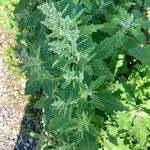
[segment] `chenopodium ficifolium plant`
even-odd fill
[[[78,16],[72,19],[71,20],[69,16],[63,17],[63,12],[58,11],[53,3],[45,3],[38,7],[46,16],[46,19],[42,22],[50,31],[49,51],[51,52],[51,56],[49,66],[51,73],[42,75],[42,77],[36,78],[37,84],[33,86],[41,85],[45,96],[42,96],[40,100],[35,103],[35,108],[43,109],[43,114],[42,121],[44,128],[44,130],[38,144],[37,148],[62,149],[87,149],[94,150],[98,148],[96,141],[97,134],[99,133],[99,126],[102,126],[104,119],[100,114],[100,110],[108,112],[123,110],[127,108],[113,96],[110,91],[106,88],[103,90],[99,90],[99,87],[105,80],[110,73],[109,71],[104,74],[98,76],[93,73],[92,67],[98,64],[102,67],[107,68],[102,60],[100,61],[96,61],[93,59],[95,56],[92,51],[95,47],[95,44],[91,42],[91,45],[88,47],[84,46],[89,43],[89,39],[82,38],[79,31],[78,26],[75,21]],[[98,122],[94,119],[96,116],[99,120]]]
[[[74,1],[74,3],[83,5],[88,9],[79,9],[75,16],[71,16],[65,15],[72,3],[69,1],[64,10],[59,11],[56,7],[59,2],[51,3],[45,3],[38,7],[47,18],[42,22],[47,28],[46,46],[43,49],[46,54],[48,53],[49,58],[44,55],[47,60],[42,60],[40,50],[38,47],[34,57],[30,54],[32,50],[29,51],[30,57],[24,55],[25,64],[24,69],[29,72],[26,90],[26,94],[34,94],[37,90],[42,90],[42,97],[35,104],[35,108],[42,109],[43,113],[42,119],[43,129],[41,136],[36,134],[35,134],[39,139],[37,149],[58,149],[63,150],[78,149],[85,150],[83,149],[95,150],[99,148],[96,141],[100,131],[100,130],[104,124],[104,120],[109,118],[108,114],[114,112],[127,110],[127,106],[131,110],[135,108],[126,101],[117,94],[118,91],[122,93],[133,93],[126,89],[130,88],[129,83],[120,83],[119,85],[124,86],[126,91],[118,89],[115,92],[113,85],[117,86],[117,83],[114,83],[114,78],[118,78],[118,74],[128,74],[128,57],[134,57],[145,65],[149,65],[149,45],[143,46],[140,46],[146,42],[146,38],[141,29],[142,28],[147,29],[147,23],[142,17],[138,18],[134,13],[130,14],[123,8],[119,7],[117,15],[115,11],[111,13],[115,13],[115,16],[110,15],[110,19],[109,16],[110,12],[106,8],[111,6],[114,7],[115,3],[114,1],[107,2],[101,1],[101,3],[96,0],[86,2],[87,1]],[[105,148],[110,148],[106,145],[112,146],[115,150],[118,144],[123,149],[132,149],[131,144],[125,144],[125,141],[119,136],[114,146],[108,139],[105,145],[105,142],[109,134],[106,130],[107,124],[105,130],[100,133],[105,137],[100,141],[104,143],[100,145]],[[105,24],[98,23],[94,24],[94,18],[99,11],[100,8],[107,20]],[[109,36],[97,37],[97,30],[103,30],[101,31]],[[120,112],[113,118],[118,118],[119,114],[124,115],[124,112]],[[124,96],[126,100],[132,99],[128,95]],[[130,117],[134,121],[135,114]],[[129,115],[134,111],[129,111],[127,115]],[[113,125],[118,127],[119,122]],[[134,134],[130,134],[131,136],[138,137]],[[118,135],[115,132],[113,136]],[[89,21],[85,21],[84,17],[88,20]],[[82,21],[87,23],[83,24],[82,25]],[[137,143],[141,142],[136,139]],[[131,120],[130,124],[134,124]],[[123,102],[118,101],[118,97],[121,101]],[[146,139],[147,135],[143,137]],[[95,12],[92,10],[98,10]],[[79,21],[77,19],[81,17]]]
[[[120,98],[121,100],[126,102],[126,106],[131,109],[129,110],[131,111],[126,111],[118,112],[114,115],[111,116],[105,123],[104,129],[101,130],[99,138],[99,143],[102,145],[100,146],[106,149],[115,149],[119,150],[130,149],[136,150],[137,149],[148,149],[150,144],[149,135],[150,137],[150,131],[149,133],[150,125],[150,117],[149,113],[150,107],[150,80],[149,75],[148,75],[150,70],[147,67],[142,69],[142,74],[141,76],[139,72],[133,72],[126,83],[122,76],[115,85],[114,91],[118,92],[118,90],[121,91]]]

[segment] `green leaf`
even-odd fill
[[[91,122],[94,122],[98,127],[102,127],[104,124],[104,118],[102,116],[93,114],[94,115],[89,116]]]
[[[85,70],[91,77],[94,73],[91,66],[89,65],[88,64],[85,68]]]
[[[75,4],[73,0],[62,0],[64,1],[60,1],[59,5],[59,9],[62,13],[64,18],[65,17],[68,16],[72,18],[73,18],[75,14],[72,13],[74,12],[76,7],[75,8]]]
[[[106,79],[109,80],[113,81],[114,80],[114,76],[113,75],[109,69],[106,64],[103,60],[99,60],[101,61],[95,61],[91,64],[92,68],[93,73],[94,71],[94,76],[98,77],[101,76],[106,75]]]
[[[146,20],[140,17],[141,18],[136,18],[135,23],[139,25],[139,27],[146,29],[149,29],[150,27],[150,21],[148,20]]]
[[[43,97],[41,98],[37,101],[34,103],[34,108],[37,109],[41,109],[45,108],[46,101],[49,100],[47,98]]]
[[[126,18],[128,17],[128,13],[127,10],[121,7],[120,6],[118,12],[120,13],[121,17],[125,19]]]
[[[25,94],[27,95],[34,94],[36,92],[40,90],[42,84],[42,80],[38,80],[36,74],[35,74],[31,77],[30,77],[26,83]]]
[[[149,41],[147,34],[150,26],[150,24],[147,18],[146,9],[149,5],[149,0],[136,0],[134,1],[124,0],[54,0],[43,3],[47,0],[34,0],[29,2],[28,0],[21,0],[18,5],[19,12],[15,11],[20,35],[18,41],[22,40],[19,45],[19,52],[25,49],[27,55],[23,55],[21,62],[26,73],[27,83],[26,94],[36,94],[36,91],[40,91],[41,98],[35,102],[34,108],[38,108],[42,114],[41,122],[42,124],[41,135],[38,139],[38,144],[37,149],[42,149],[47,150],[51,149],[66,150],[99,150],[96,144],[99,139],[99,149],[121,150],[138,149],[146,149],[149,145],[148,141],[149,135],[148,131],[150,127],[149,110],[150,108],[148,88],[149,84],[146,80],[150,73],[147,73],[149,68],[144,69],[144,65],[150,63],[149,54],[149,47],[144,45]],[[128,57],[128,53],[143,62],[143,64],[136,60],[137,66],[131,68],[132,57]],[[119,81],[120,76],[127,77],[123,83]],[[116,111],[128,110],[123,104],[133,111],[113,112]],[[42,4],[41,8],[43,13],[35,8]],[[131,11],[132,15],[129,14],[131,5],[134,5]],[[134,81],[134,77],[137,78],[138,82]],[[140,11],[144,8],[144,14]],[[42,25],[40,20],[44,20]],[[96,137],[100,133],[101,137]],[[134,83],[138,86],[136,89]],[[110,93],[113,89],[114,93]],[[132,50],[135,46],[135,51]]]
[[[105,75],[98,77],[94,82],[93,80],[90,86],[91,89],[94,90],[98,88],[105,80],[106,79],[106,75]]]
[[[58,129],[63,129],[65,126],[66,128],[66,126],[68,122],[68,118],[69,112],[66,112],[65,115],[63,111],[61,112],[51,120],[51,123],[49,125],[49,132],[54,131],[56,131]]]
[[[142,106],[145,108],[150,110],[150,100],[149,100],[145,102]]]
[[[150,1],[149,0],[145,0],[144,3],[144,9],[148,9],[146,8],[150,7]]]
[[[138,142],[141,146],[142,147],[144,147],[145,143],[146,145],[148,134],[149,136],[149,131],[148,131],[146,126],[145,126],[142,118],[135,118],[134,123],[134,125],[131,132],[132,132],[133,136],[134,135]]]
[[[78,42],[78,48],[85,51],[83,51],[84,54],[88,54],[95,48],[95,44],[93,42],[91,37],[89,37],[85,39],[85,37],[80,38],[82,37],[80,37],[77,42]]]
[[[73,20],[76,21],[79,19],[85,10],[86,9],[82,9],[82,10],[78,12],[76,16],[75,16]]]
[[[109,136],[109,139],[106,139],[105,144],[105,149],[112,150],[130,150],[129,145],[124,143],[124,140],[122,138],[118,137],[118,134],[117,137],[111,136]],[[113,140],[115,141],[112,141]]]
[[[51,107],[51,100],[49,98],[43,97],[39,99],[39,100],[35,102],[34,107],[34,108],[38,109],[42,109],[44,117],[45,117],[45,122],[49,122],[50,118],[52,114]]]
[[[99,7],[100,5],[100,1],[99,0],[95,0],[96,3]]]
[[[132,129],[132,125],[133,117],[130,113],[126,112],[117,112],[116,117],[117,115],[117,122],[119,126],[118,129],[121,130],[125,130],[130,131]]]
[[[121,31],[117,32],[118,33],[110,38],[107,38],[104,40],[95,48],[96,58],[100,59],[104,59],[111,56],[116,50],[118,47],[122,46],[124,38],[124,32],[119,32]]]
[[[112,96],[109,92],[103,91],[104,92],[100,92],[92,95],[92,103],[96,104],[98,108],[99,108],[103,111],[109,112],[116,111],[120,111],[127,110],[127,109],[122,103],[118,101],[116,97]]]
[[[85,132],[84,135],[84,139],[80,141],[82,142],[79,143],[79,150],[97,150],[98,148],[96,142],[96,138],[91,134],[87,132]]]
[[[135,1],[139,4],[138,5],[142,6],[142,1],[141,0],[137,0]]]
[[[92,4],[90,0],[82,0],[82,3],[90,10],[92,10]]]
[[[150,65],[150,45],[145,45],[147,46],[141,47],[143,48],[139,47],[131,49],[128,50],[129,54],[133,56],[137,59],[144,63],[144,64],[149,65]]]
[[[89,24],[91,25],[85,25],[80,27],[81,36],[88,37],[89,35],[93,35],[91,34],[98,31],[96,30],[99,30],[103,28],[103,25]]]
[[[133,85],[132,85],[128,83],[122,83],[123,86],[126,92],[133,98],[135,97],[135,93]]]
[[[66,100],[63,100],[67,103],[71,103],[74,99],[74,98],[78,96],[78,89],[76,86],[75,89],[72,82],[69,86],[66,86],[68,87],[64,89],[63,92],[65,94],[64,99]]]
[[[54,81],[53,81],[50,79],[45,79],[43,82],[42,86],[45,94],[47,95],[51,98],[53,94],[53,92],[55,85]]]
[[[137,29],[133,28],[131,30],[132,35],[140,42],[143,44],[145,44],[146,40],[145,36],[143,32],[140,31],[142,30],[135,28]]]
[[[41,49],[41,51],[40,58],[44,61],[49,59],[50,55],[50,51],[49,50],[48,51],[49,47],[48,43],[47,43],[43,45]]]

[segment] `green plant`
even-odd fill
[[[149,85],[149,71],[147,68],[150,64],[150,55],[149,51],[150,47],[148,43],[149,36],[148,31],[150,24],[146,16],[146,9],[149,5],[149,1],[143,1],[141,4],[139,0],[131,2],[127,0],[123,1],[118,1],[112,0],[106,1],[100,0],[70,0],[50,1],[46,4],[39,0],[31,2],[23,1],[19,3],[27,9],[22,9],[15,11],[18,13],[17,18],[20,25],[21,33],[19,37],[20,41],[21,54],[20,57],[28,79],[26,87],[26,94],[34,94],[39,91],[40,95],[39,100],[35,103],[34,107],[42,110],[43,114],[41,118],[43,127],[41,135],[34,133],[31,134],[40,140],[36,149],[53,149],[68,150],[72,149],[91,150],[96,150],[98,147],[106,149],[148,149],[149,127],[149,89],[145,90],[145,85]],[[146,118],[138,118],[139,112],[141,117],[141,110]],[[139,135],[134,131],[141,129],[144,133],[139,132]],[[139,78],[144,82],[136,85]],[[22,17],[21,12],[27,15]],[[121,125],[124,120],[125,124]]]
[[[124,78],[123,77],[119,78],[119,81],[115,84],[114,93],[116,93],[116,97],[118,95],[120,99],[126,103],[125,105],[129,108],[130,108],[130,111],[128,111],[118,112],[111,116],[108,121],[105,122],[105,125],[100,134],[99,139],[100,144],[107,149],[115,149],[119,150],[123,149],[134,149],[132,150],[141,149],[148,149],[150,144],[149,136],[150,136],[149,132],[150,124],[150,117],[149,113],[150,107],[150,99],[149,101],[150,95],[150,80],[149,75],[148,75],[150,70],[147,67],[146,69],[142,69],[142,72],[133,72],[131,75],[128,79],[128,81]],[[120,96],[117,94],[120,93]]]
[[[13,47],[15,47],[15,39],[17,32],[17,27],[16,23],[14,19],[14,15],[15,5],[17,5],[18,1],[19,0],[10,0],[8,1],[0,0],[0,48],[2,45],[1,53],[3,56],[3,58],[6,63],[8,69],[11,70],[12,73],[18,76],[20,76],[20,68],[19,68],[16,60],[16,56]]]

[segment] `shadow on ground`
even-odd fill
[[[33,108],[31,104],[30,103],[26,106],[25,110],[25,114],[21,123],[20,132],[18,136],[17,141],[15,145],[14,150],[32,150],[36,149],[36,146],[38,142],[37,140],[30,136],[30,132],[38,132],[36,133],[40,132],[41,128],[40,125],[40,121],[39,117],[40,115],[38,111],[34,109]]]

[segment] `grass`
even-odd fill
[[[18,30],[17,25],[14,18],[14,15],[15,5],[20,1],[16,0],[11,0],[7,1],[3,0],[0,0],[0,41],[2,48],[1,47],[1,52],[3,56],[4,60],[6,63],[7,68],[11,71],[9,72],[12,73],[19,77],[22,77],[22,73],[19,67],[18,66],[18,62],[17,55],[15,53],[14,49],[16,45],[15,42],[16,37],[18,33]]]

